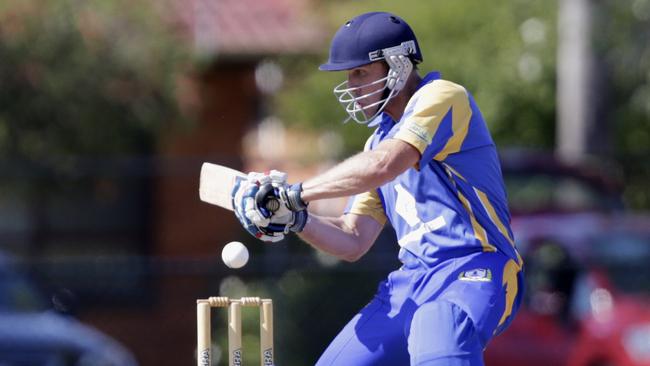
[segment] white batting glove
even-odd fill
[[[259,173],[250,173],[246,179],[240,179],[235,186],[231,195],[233,202],[234,213],[246,231],[255,237],[263,241],[270,242],[276,242],[284,239],[284,232],[281,230],[274,230],[271,219],[263,216],[257,209],[255,197],[260,187],[260,181],[269,182],[270,180],[266,175]]]

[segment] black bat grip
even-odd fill
[[[256,204],[258,208],[263,209],[268,211],[269,216],[280,208],[280,204],[279,199],[275,194],[275,188],[270,182],[265,184],[261,185],[258,191],[255,196]]]

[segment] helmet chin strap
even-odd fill
[[[367,124],[380,114],[384,109],[390,100],[398,94],[404,87],[413,68],[413,65],[409,58],[403,53],[403,48],[399,46],[382,50],[384,58],[389,67],[386,77],[374,81],[358,87],[348,87],[347,80],[338,85],[334,89],[334,93],[339,101],[342,105],[349,116],[343,123],[353,120],[360,124]],[[381,83],[384,83],[383,87],[375,91],[356,97],[355,92]],[[382,98],[378,101],[365,106],[361,106],[360,102],[379,93],[383,93]],[[365,113],[377,106],[379,106],[373,115],[369,117]]]

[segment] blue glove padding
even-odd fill
[[[305,226],[308,221],[308,212],[305,208],[304,210],[296,212],[295,214],[293,223],[289,227],[291,231],[297,233],[302,232]]]
[[[270,220],[253,216],[252,218],[257,220],[251,220],[251,214],[256,212],[255,197],[259,190],[259,182],[249,175],[249,179],[238,178],[231,193],[232,205],[236,216],[246,231],[255,237],[263,241],[270,242],[276,242],[283,239],[285,226],[271,223]]]
[[[295,192],[293,197],[298,197],[301,190],[301,184],[290,186],[286,184],[280,185],[271,183],[267,183],[260,186],[256,194],[255,199],[259,214],[265,218],[271,220],[272,224],[266,227],[273,225],[272,231],[278,230],[284,226],[282,232],[286,234],[290,232],[301,232],[306,224],[308,217],[308,213],[306,209],[306,205],[300,200],[303,206],[298,210],[293,210],[292,206],[287,197],[291,197],[291,189]],[[292,187],[298,187],[298,191],[297,189]]]
[[[250,172],[247,177],[238,179],[231,194],[233,208],[238,219],[242,225],[250,234],[263,241],[275,242],[283,239],[285,234],[292,232],[301,232],[307,223],[308,215],[304,202],[298,200],[304,206],[294,211],[287,197],[300,198],[301,185],[289,186],[286,182],[286,173],[272,170],[268,175],[260,173]]]
[[[283,202],[291,211],[296,212],[302,211],[307,209],[308,204],[303,201],[301,196],[302,192],[302,183],[303,182],[291,185],[286,189],[282,193],[281,199]]]

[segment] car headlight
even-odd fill
[[[623,334],[623,344],[626,351],[633,360],[639,362],[650,360],[650,322],[629,327]]]

